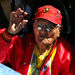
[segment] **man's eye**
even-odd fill
[[[49,25],[46,26],[46,30],[48,33],[51,29]]]
[[[37,27],[37,30],[41,30],[42,28],[42,24],[39,23]]]
[[[46,31],[49,32],[50,30],[50,28],[46,28]]]
[[[42,29],[39,25],[37,28],[37,30],[41,30]]]

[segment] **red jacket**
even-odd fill
[[[30,64],[34,49],[35,45],[35,43],[34,38],[32,34],[26,35],[23,37],[19,38],[18,36],[14,36],[11,40],[12,41],[6,41],[8,39],[10,39],[6,36],[13,37],[7,34],[4,36],[3,36],[6,29],[2,29],[1,31],[0,29],[0,62],[5,64],[5,63],[9,62],[12,66],[13,69],[19,72],[24,75],[27,75],[28,73]],[[71,55],[71,51],[70,53],[71,47],[68,42],[61,38],[62,39],[57,40],[53,48],[57,45],[57,51],[52,64],[51,67],[52,65],[51,69],[52,73],[51,71],[51,75],[70,75],[70,69]],[[46,60],[40,71],[40,75],[50,75],[50,67],[49,64],[47,68],[44,72],[43,70],[46,64],[50,62],[47,61],[49,61],[50,55],[49,55]],[[4,39],[6,37],[8,38],[5,40]]]

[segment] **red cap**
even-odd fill
[[[48,20],[56,24],[61,24],[62,22],[62,16],[60,11],[56,8],[51,5],[47,5],[43,6],[39,8],[38,9],[37,11],[34,19],[37,19],[42,18]]]

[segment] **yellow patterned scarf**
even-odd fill
[[[41,56],[38,50],[37,45],[35,48],[35,52],[34,53],[36,56],[34,60],[35,64],[35,67],[36,69],[41,67],[43,64],[46,58],[49,54],[51,50],[51,47],[48,51],[47,49]],[[50,70],[51,68],[51,64],[53,60],[56,53],[57,47],[55,47],[51,56],[51,57]],[[34,68],[32,64],[33,64],[33,60],[29,70],[29,75],[32,75],[33,71]],[[37,75],[38,75],[38,74],[37,73]]]

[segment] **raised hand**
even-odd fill
[[[24,25],[27,25],[25,24],[29,21],[24,19],[24,17],[28,14],[26,12],[22,12],[24,11],[20,9],[22,8],[19,8],[15,11],[11,12],[10,16],[10,20],[8,30],[7,31],[11,34],[15,35],[21,31],[24,27]]]

